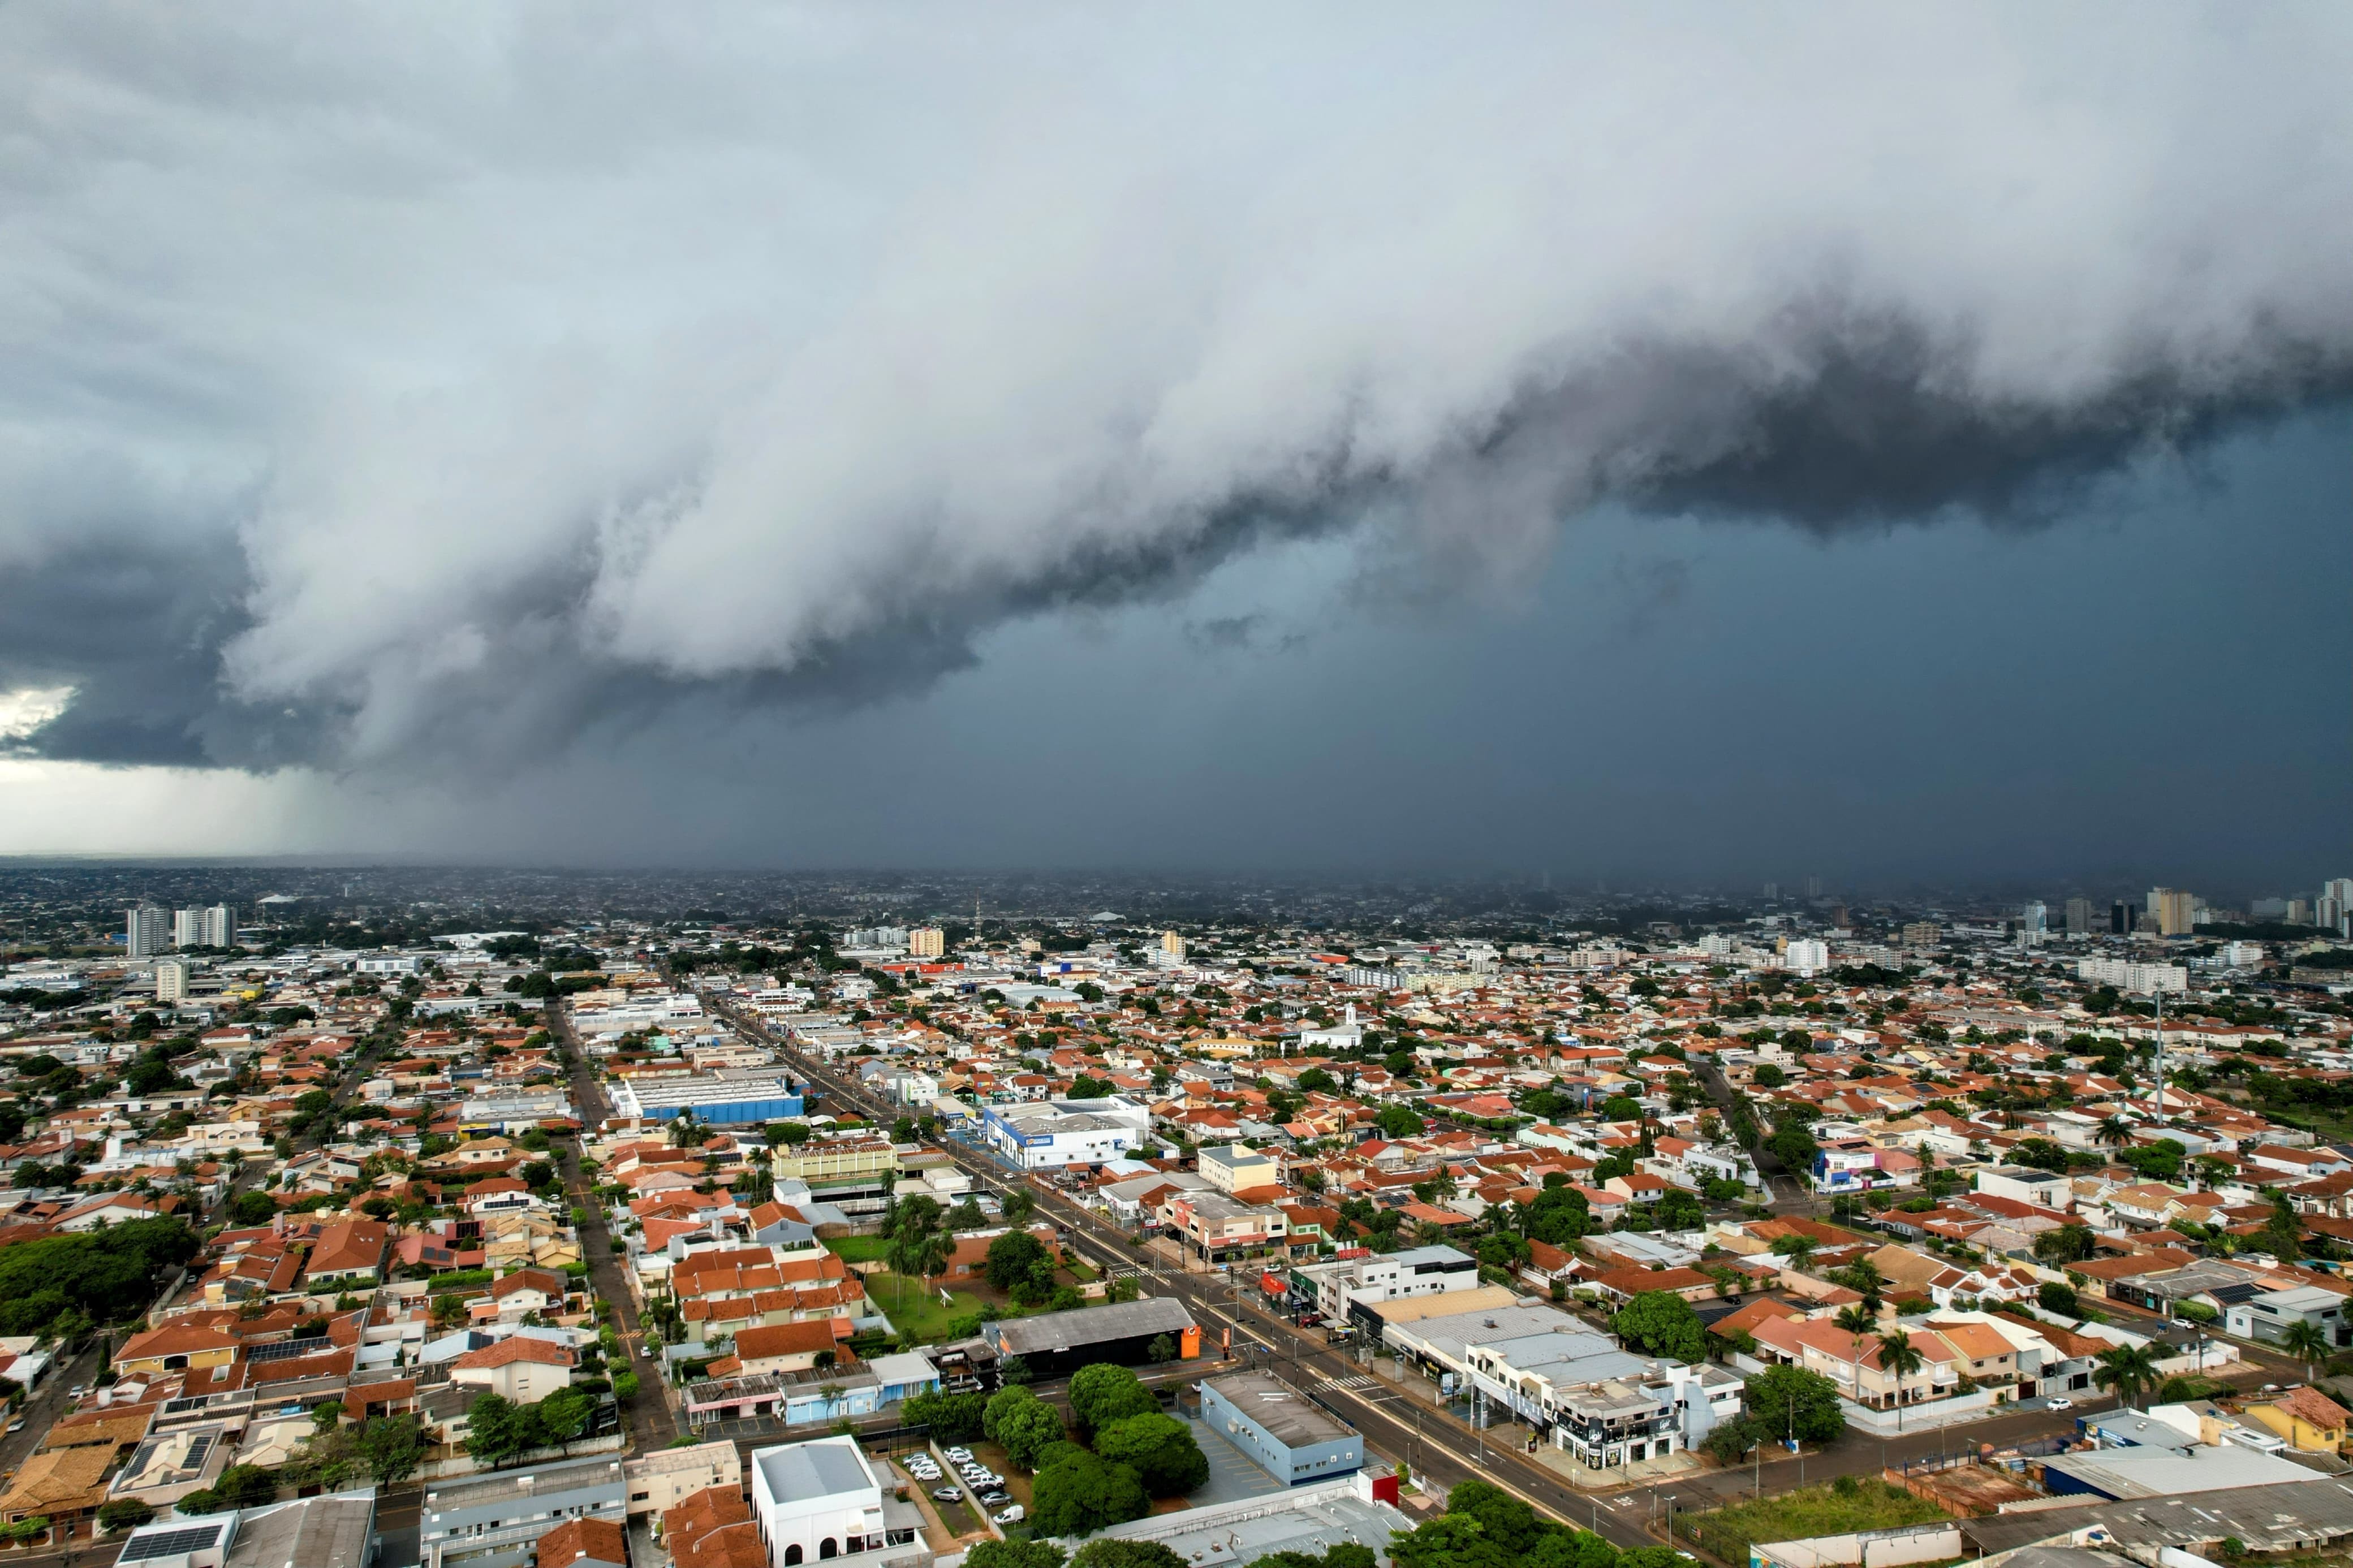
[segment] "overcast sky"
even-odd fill
[[[1493,868],[1610,877],[2172,880],[2235,892],[2300,889],[2353,869],[2353,696],[2344,649],[2353,566],[2353,26],[2337,6],[1683,9],[1198,8],[1180,15],[880,9],[465,5],[383,12],[26,5],[0,20],[0,851],[358,851],[583,861]]]

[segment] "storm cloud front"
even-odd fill
[[[0,9],[0,745],[25,758],[229,769],[501,775],[603,723],[701,701],[837,713],[930,688],[1010,623],[1186,598],[1208,575],[1301,540],[1356,551],[1360,595],[1520,605],[1581,518],[1715,519],[1839,538],[1909,524],[2040,527],[2105,476],[2344,401],[2353,376],[2353,26],[2332,6],[1644,8],[1022,9],[480,5],[383,10],[34,5]],[[1268,640],[1244,613],[1196,616],[1203,658]]]

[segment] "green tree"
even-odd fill
[[[1062,1551],[1051,1542],[1038,1540],[1006,1540],[984,1539],[969,1548],[965,1556],[965,1568],[1062,1568],[1065,1559]]]
[[[2092,1377],[2096,1387],[2115,1391],[2121,1404],[2129,1405],[2162,1381],[2157,1368],[2157,1356],[2147,1345],[2119,1345],[2101,1353]]]
[[[1127,1367],[1110,1363],[1092,1363],[1078,1370],[1070,1380],[1067,1397],[1080,1436],[1090,1440],[1103,1426],[1128,1417],[1159,1411],[1157,1399]]]
[[[1744,1393],[1749,1413],[1770,1438],[1779,1439],[1792,1436],[1802,1441],[1829,1443],[1844,1431],[1845,1424],[1835,1383],[1831,1378],[1799,1367],[1776,1366],[1747,1379]]]
[[[269,1225],[279,1213],[279,1204],[269,1193],[257,1191],[247,1191],[237,1194],[229,1205],[229,1220],[237,1227],[251,1228]]]
[[[1161,1542],[1112,1539],[1094,1540],[1081,1547],[1071,1559],[1071,1568],[1192,1568],[1187,1559]]]
[[[1025,1188],[1015,1188],[1006,1192],[1000,1198],[1000,1210],[1008,1226],[1018,1227],[1025,1224],[1035,1212],[1037,1202],[1035,1195]]]
[[[2059,1267],[2091,1258],[2097,1241],[2089,1226],[2078,1222],[2070,1222],[2040,1233],[2034,1237],[2033,1249],[2036,1258],[2048,1265]]]
[[[1613,1319],[1613,1327],[1620,1339],[1628,1345],[1651,1354],[1672,1356],[1693,1364],[1706,1359],[1704,1328],[1691,1305],[1672,1291],[1644,1291],[1632,1297]]]
[[[1039,1238],[1022,1230],[1009,1230],[988,1243],[983,1272],[992,1286],[1007,1292],[1029,1279],[1041,1264],[1050,1266],[1050,1255]]]
[[[1185,1422],[1155,1410],[1105,1422],[1099,1426],[1092,1440],[1096,1454],[1105,1460],[1131,1465],[1155,1497],[1180,1496],[1198,1489],[1208,1479],[1208,1463]]]
[[[908,1425],[927,1426],[932,1438],[945,1444],[966,1443],[983,1435],[988,1395],[976,1392],[953,1394],[937,1391],[926,1391],[909,1397],[902,1405],[902,1417]]]
[[[1902,1429],[1904,1379],[1917,1373],[1925,1364],[1925,1355],[1911,1341],[1909,1333],[1900,1329],[1882,1335],[1879,1340],[1879,1363],[1895,1380],[1899,1433]]]
[[[2306,1362],[2308,1384],[2316,1376],[2316,1363],[2327,1358],[2332,1350],[2327,1334],[2308,1320],[2299,1319],[2287,1326],[2280,1339],[2281,1347],[2290,1354]]]
[[[595,1412],[596,1401],[593,1395],[578,1388],[567,1387],[549,1393],[535,1407],[543,1434],[548,1440],[565,1447],[584,1433]]]
[[[1005,1386],[987,1400],[982,1426],[988,1439],[1005,1448],[1010,1460],[1021,1469],[1034,1469],[1039,1457],[1049,1445],[1064,1441],[1066,1436],[1060,1416],[1023,1385]]]
[[[1163,1333],[1155,1336],[1147,1346],[1146,1355],[1153,1363],[1164,1363],[1176,1360],[1179,1354],[1180,1347],[1172,1336]]]
[[[143,1500],[130,1498],[113,1500],[100,1506],[97,1515],[100,1525],[109,1531],[133,1529],[149,1521],[154,1517],[154,1509]]]
[[[401,1481],[415,1474],[424,1458],[425,1444],[420,1419],[413,1415],[376,1417],[366,1422],[358,1441],[359,1453],[376,1480],[389,1484]]]
[[[496,1394],[486,1394],[476,1399],[469,1408],[467,1451],[479,1461],[494,1469],[530,1447],[535,1425],[525,1416],[524,1408]]]
[[[2037,1302],[2044,1310],[2071,1319],[2081,1317],[2081,1304],[2076,1291],[2065,1283],[2046,1280],[2038,1287]]]
[[[1841,1309],[1833,1319],[1833,1326],[1850,1335],[1852,1350],[1853,1396],[1857,1403],[1861,1403],[1860,1374],[1862,1367],[1862,1342],[1875,1331],[1877,1323],[1875,1315],[1861,1305],[1850,1305]]]
[[[1426,1131],[1426,1123],[1420,1116],[1407,1107],[1393,1105],[1385,1107],[1375,1115],[1374,1124],[1384,1136],[1391,1140],[1420,1135]]]
[[[1084,1535],[1101,1528],[1139,1518],[1149,1512],[1150,1500],[1137,1473],[1131,1466],[1108,1462],[1074,1446],[1068,1446],[1035,1476],[1029,1521],[1039,1533],[1058,1536]]]

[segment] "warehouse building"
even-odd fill
[[[713,1072],[624,1081],[613,1088],[612,1098],[616,1117],[667,1121],[690,1109],[697,1120],[716,1124],[759,1124],[804,1115],[805,1089],[780,1068],[723,1068]]]
[[[1124,1157],[1147,1142],[1149,1109],[1117,1095],[1097,1099],[983,1107],[983,1136],[1008,1160],[1024,1170],[1058,1169],[1073,1165],[1096,1165]]]
[[[985,1323],[981,1330],[1000,1358],[1019,1355],[1036,1381],[1057,1379],[1092,1363],[1138,1366],[1162,1358],[1153,1352],[1154,1342],[1165,1336],[1179,1359],[1192,1360],[1200,1354],[1200,1331],[1184,1305],[1171,1298],[1145,1298],[1132,1301]]]
[[[1286,1487],[1325,1480],[1351,1474],[1364,1467],[1362,1437],[1301,1392],[1263,1373],[1248,1371],[1204,1381],[1200,1385],[1203,1420],[1224,1435],[1236,1447]]]

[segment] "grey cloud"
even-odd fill
[[[1008,620],[1182,597],[1209,572],[1273,541],[1355,533],[1375,586],[1442,599],[1525,584],[1567,522],[1595,504],[1777,521],[1823,533],[1956,515],[2028,524],[2101,473],[2353,390],[2352,28],[2336,13],[1855,12],[1733,23],[1711,12],[1612,18],[1535,8],[1462,20],[1343,9],[1124,19],[1035,11],[979,35],[841,8],[712,8],[688,28],[647,13],[454,5],[381,26],[222,5],[170,17],[94,5],[0,12],[0,147],[13,232],[0,245],[0,685],[73,684],[75,704],[24,744],[51,757],[455,773],[491,768],[670,710],[856,706],[923,690]],[[108,512],[54,460],[61,445],[141,476],[142,505]],[[1265,628],[1238,616],[1195,624],[1205,648],[1261,642]]]

